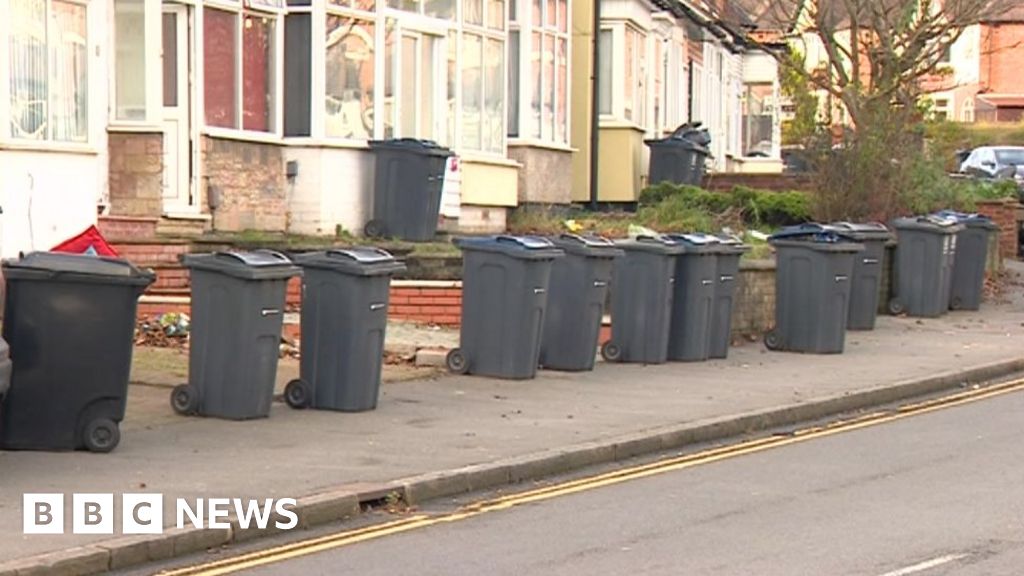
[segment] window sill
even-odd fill
[[[604,129],[630,129],[646,135],[646,130],[640,126],[630,121],[617,118],[602,118],[599,124],[599,128]]]
[[[468,151],[464,152],[456,152],[461,163],[479,164],[501,166],[505,166],[515,168],[521,168],[523,164],[499,155],[493,155],[477,151]]]
[[[294,137],[286,137],[281,141],[285,146],[294,147],[327,148],[340,149],[369,150],[368,140],[344,139],[318,138],[303,136],[298,136]]]
[[[279,145],[283,144],[282,138],[276,133],[269,133],[241,130],[212,127],[203,127],[201,134],[211,138],[230,140]]]
[[[510,138],[508,141],[508,148],[525,147],[539,148],[551,150],[574,153],[579,151],[578,150],[566,144],[538,139],[526,138]]]
[[[4,140],[0,142],[0,150],[30,152],[49,153],[70,154],[90,156],[99,156],[100,150],[88,144],[79,144],[48,141],[36,141],[26,142],[10,140]]]
[[[162,133],[166,130],[161,125],[142,123],[119,123],[111,122],[106,129],[108,133]]]

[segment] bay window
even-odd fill
[[[326,22],[325,129],[326,137],[369,139],[374,132],[375,72],[375,22],[371,16],[363,16],[337,11],[329,5]]]
[[[468,149],[499,153],[503,152],[506,129],[505,94],[505,53],[504,38],[505,16],[503,0],[465,0],[464,30],[461,41],[462,108],[461,115],[462,126],[461,145]],[[486,26],[475,25],[476,17],[470,17],[477,6],[483,8],[482,20]]]
[[[273,132],[275,128],[275,101],[276,27],[278,17],[272,13],[248,9],[235,9],[207,6],[203,8],[203,51],[205,119],[207,126],[262,132]]]
[[[645,112],[647,99],[645,76],[646,72],[646,35],[635,28],[627,25],[624,31],[625,58],[624,63],[625,68],[623,110],[625,119],[641,126],[645,125],[646,116]]]
[[[508,131],[510,135],[560,144],[568,144],[568,113],[569,11],[568,0],[528,0],[517,0],[525,2],[522,8],[512,11],[514,17],[510,23],[510,48],[514,42],[515,54],[509,60],[516,65],[509,70],[510,105],[516,109],[509,116]]]
[[[81,3],[63,0],[9,0],[9,48],[11,136],[18,139],[85,143],[88,139],[88,124],[87,71],[88,57],[86,23],[87,7]]]

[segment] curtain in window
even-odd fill
[[[51,135],[55,141],[85,142],[87,138],[87,92],[86,88],[87,72],[86,13],[85,6],[52,0],[51,30],[53,34],[50,44],[53,61],[50,91],[52,106],[51,119],[53,123]]]
[[[48,84],[46,34],[46,0],[10,0],[10,91],[11,133],[14,138],[46,139],[48,107]]]

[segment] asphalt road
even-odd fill
[[[892,576],[956,574],[967,575],[1024,575],[1024,393],[1014,393],[970,404],[685,469],[354,544],[240,572],[249,575],[442,575],[446,576],[599,575],[845,575]]]

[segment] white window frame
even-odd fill
[[[518,91],[515,96],[518,115],[517,135],[509,138],[515,143],[563,147],[568,147],[571,139],[572,89],[572,0],[566,0],[566,15],[565,30],[560,29],[556,7],[556,23],[546,23],[548,11],[547,5],[550,0],[540,0],[541,24],[535,25],[533,19],[533,6],[531,0],[509,0],[517,3],[516,19],[508,22],[509,32],[516,31],[519,35],[518,77],[519,81]],[[545,95],[553,98],[552,107],[553,123],[557,122],[557,86],[559,71],[557,58],[559,42],[565,42],[565,90],[566,108],[564,112],[564,138],[559,138],[557,127],[543,125]],[[549,55],[553,60],[555,89],[551,90],[544,82],[543,60],[546,56],[546,38],[553,38],[554,51]],[[535,133],[531,100],[536,83],[540,83],[541,103],[540,133]],[[538,78],[533,75],[531,58],[534,34],[539,34],[541,41],[541,67]],[[505,104],[512,105],[512,101]]]
[[[85,141],[70,141],[56,140],[50,137],[51,126],[49,116],[47,120],[47,137],[42,139],[15,138],[11,130],[10,56],[7,49],[0,56],[0,96],[0,139],[4,144],[15,148],[93,152],[98,126],[102,124],[93,112],[95,106],[91,87],[97,85],[98,71],[93,57],[93,42],[96,36],[97,8],[90,6],[89,0],[61,0],[68,3],[85,7],[85,33],[84,42],[86,49],[86,101],[85,110],[86,120]],[[0,42],[5,47],[10,47],[10,35],[12,31],[10,23],[10,3],[6,0],[0,0]],[[40,0],[45,2],[47,21],[47,53],[49,59],[49,31],[52,0]],[[53,109],[51,90],[48,76],[47,93],[47,115],[51,114]],[[47,73],[49,77],[49,60]]]
[[[143,0],[144,20],[144,51],[145,115],[143,119],[117,119],[117,73],[116,0],[108,4],[110,11],[108,22],[110,33],[110,45],[108,59],[109,73],[108,124],[111,129],[124,128],[130,129],[134,127],[160,129],[162,106],[162,61],[161,57],[162,17],[162,0]]]
[[[224,0],[197,0],[194,5],[194,28],[196,52],[193,61],[193,78],[202,79],[195,84],[202,88],[196,91],[196,106],[201,133],[209,136],[228,138],[242,138],[257,141],[276,141],[283,137],[284,63],[284,19],[287,9],[282,0],[280,9],[267,6],[252,7],[253,0],[233,2]],[[204,17],[207,8],[231,12],[235,17],[235,84],[237,88],[235,117],[236,127],[221,127],[207,124],[205,96],[206,82],[204,63],[206,52]],[[273,61],[272,94],[269,123],[271,129],[267,131],[250,130],[244,129],[244,80],[243,53],[244,16],[249,13],[262,14],[274,19],[274,27],[271,57]]]

